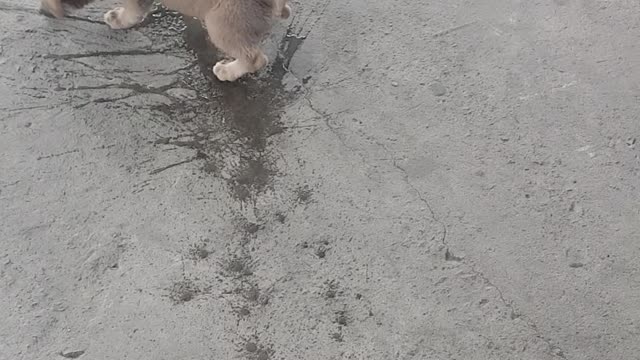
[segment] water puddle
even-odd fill
[[[280,117],[285,105],[299,95],[296,90],[286,90],[283,83],[290,61],[305,38],[293,35],[290,28],[278,44],[279,52],[268,68],[255,75],[247,76],[234,83],[222,83],[215,78],[211,68],[222,57],[208,40],[207,33],[199,20],[164,11],[159,11],[154,14],[151,26],[157,22],[174,24],[179,20],[184,26],[174,25],[174,29],[180,29],[187,49],[195,55],[197,64],[192,71],[184,74],[182,86],[196,91],[199,98],[168,106],[162,106],[157,109],[166,114],[171,120],[180,124],[181,133],[170,139],[160,139],[160,143],[191,148],[197,151],[202,161],[202,170],[207,174],[226,179],[233,197],[244,202],[250,202],[270,186],[272,177],[278,173],[275,156],[269,149],[269,142],[272,136],[284,132]]]

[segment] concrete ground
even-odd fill
[[[424,1],[322,0],[293,3],[295,17],[278,25],[265,45],[272,61],[269,69],[232,85],[215,81],[210,70],[219,55],[208,44],[200,23],[158,8],[141,28],[112,32],[98,19],[114,3],[102,2],[60,21],[38,15],[38,1],[0,0],[0,359],[148,359],[153,360],[294,359],[640,359],[640,143],[640,20],[636,1],[577,0],[531,1]]]

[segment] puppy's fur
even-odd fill
[[[260,43],[270,30],[272,17],[285,19],[290,16],[291,10],[286,0],[162,0],[163,5],[172,10],[177,11],[187,16],[196,17],[203,20],[213,44],[222,51],[235,60],[229,61],[223,60],[214,65],[213,72],[220,81],[234,81],[245,74],[256,72],[265,66],[269,60],[260,48]],[[124,6],[108,11],[104,16],[104,20],[112,29],[126,29],[142,22],[152,6],[154,0],[125,0]],[[41,0],[42,10],[58,18],[65,16],[65,7],[81,8],[94,0]]]

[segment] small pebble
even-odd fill
[[[74,351],[60,352],[60,355],[65,358],[72,359],[76,359],[83,355],[86,352],[83,350],[76,350],[78,351]]]
[[[438,82],[433,82],[429,87],[432,92],[434,96],[444,96],[447,92],[446,88],[442,84]]]

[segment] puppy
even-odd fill
[[[246,74],[255,72],[266,66],[268,59],[260,48],[261,41],[270,31],[272,18],[279,18],[286,19],[291,15],[291,9],[285,0],[162,0],[163,5],[184,15],[199,18],[204,22],[211,40],[216,47],[233,59],[232,61],[224,60],[215,64],[213,71],[217,78],[222,81],[234,81]],[[125,0],[124,6],[108,11],[104,16],[104,21],[113,29],[125,29],[130,28],[143,21],[145,17],[150,10],[154,0]],[[65,7],[81,8],[94,0],[41,0],[41,10],[61,19],[65,14]]]

